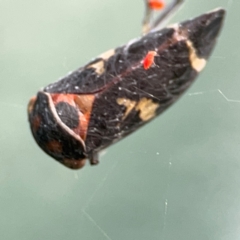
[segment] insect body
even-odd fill
[[[30,100],[28,107],[29,119],[33,135],[36,141],[43,150],[58,161],[68,167],[75,169],[81,168],[89,158],[91,164],[97,164],[99,151],[128,135],[161,113],[179,98],[182,93],[189,87],[198,74],[204,67],[209,56],[214,46],[223,21],[225,10],[219,9],[195,18],[160,30],[152,30],[142,37],[134,40],[125,45],[109,51],[101,55],[94,60],[58,81],[46,87]],[[147,29],[148,21],[144,21],[144,29]],[[174,6],[181,1],[176,1]]]

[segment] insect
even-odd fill
[[[115,49],[110,50],[99,56],[84,66],[74,71],[58,81],[47,86],[31,99],[28,106],[28,114],[32,133],[39,146],[48,154],[59,162],[72,169],[78,169],[84,166],[87,158],[93,166],[99,162],[98,153],[103,149],[125,137],[157,116],[175,102],[192,83],[198,74],[204,67],[213,48],[222,25],[225,13],[224,9],[218,9],[195,18],[165,28],[159,29],[164,21],[184,0],[175,0],[167,6],[160,0],[146,0],[146,12],[143,21],[143,36]],[[162,9],[161,14],[152,22],[153,11]]]

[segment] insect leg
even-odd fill
[[[185,0],[173,0],[169,5],[164,8],[164,3],[161,1],[163,0],[143,0],[145,1],[146,9],[145,14],[143,20],[142,33],[145,34],[153,30],[161,29],[162,28],[164,24],[168,19],[180,6],[183,2]],[[155,10],[161,10],[162,8],[163,10],[153,23],[151,23],[151,19]]]
[[[99,162],[98,158],[99,160],[99,157],[97,152],[93,152],[89,157],[90,164],[93,165],[97,165]]]

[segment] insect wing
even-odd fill
[[[134,42],[123,47],[120,52],[119,56],[115,55],[110,58],[107,65],[112,67],[107,69],[114,77],[104,90],[98,93],[92,109],[87,135],[86,144],[88,151],[92,149],[99,150],[120,139],[129,134],[153,118],[161,113],[177,100],[181,95],[191,84],[199,73],[204,67],[209,56],[215,44],[218,33],[221,27],[224,13],[221,9],[201,16],[195,19],[155,32],[153,32]],[[145,70],[144,61],[148,54],[154,52],[154,58],[150,67]]]

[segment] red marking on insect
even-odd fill
[[[156,10],[160,10],[164,8],[165,7],[165,3],[161,0],[148,0],[148,4],[150,9]]]
[[[71,129],[84,140],[86,139],[87,130],[90,117],[91,113],[92,104],[94,100],[95,96],[93,95],[83,95],[79,96],[74,94],[61,94],[57,93],[59,94],[51,94],[52,99],[55,106],[59,103],[62,102],[68,103],[70,105],[76,108],[78,112],[79,118],[79,125],[75,128]],[[71,118],[70,115],[69,118]]]
[[[37,115],[33,118],[32,126],[34,126],[32,128],[34,132],[36,132],[40,126],[41,122],[41,117]]]
[[[66,102],[73,106],[75,106],[74,97],[76,96],[72,94],[51,94],[52,99],[55,105],[60,102]]]
[[[149,69],[154,63],[154,57],[158,54],[154,51],[149,51],[143,60],[143,66],[145,70]]]

